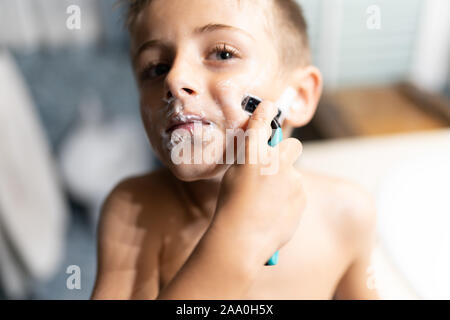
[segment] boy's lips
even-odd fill
[[[196,123],[198,123],[202,125],[209,125],[212,123],[204,118],[198,115],[192,114],[183,114],[182,116],[178,115],[171,118],[166,128],[166,132],[169,133],[177,129],[184,129],[193,132],[195,122]]]

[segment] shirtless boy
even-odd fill
[[[371,253],[374,241],[376,214],[372,198],[356,185],[341,179],[307,171],[295,165],[302,152],[301,141],[289,137],[293,128],[307,124],[313,116],[322,90],[322,78],[319,70],[311,65],[305,22],[297,3],[289,0],[129,0],[128,22],[131,38],[131,58],[139,91],[141,116],[149,139],[164,168],[142,176],[127,179],[114,188],[104,204],[98,230],[98,271],[92,299],[377,299],[376,291],[368,287]],[[218,139],[201,143],[204,147],[225,137],[227,129],[258,130],[265,133],[265,143],[256,143],[257,135],[247,135],[244,147],[245,163],[212,162],[175,163],[172,152],[185,138],[175,137],[174,129],[185,129],[192,137],[192,144],[199,138],[192,126],[202,124],[200,133],[213,132]],[[271,121],[277,113],[276,102],[287,87],[294,88],[295,95],[282,126],[285,139],[274,148],[266,144],[271,134]],[[242,98],[248,93],[260,97],[262,101],[250,117],[241,107]],[[267,149],[269,162],[249,163],[250,151],[249,145]],[[261,174],[261,168],[277,160],[277,171],[272,174]],[[276,265],[264,265],[278,249],[280,259]],[[223,155],[227,151],[223,143]]]

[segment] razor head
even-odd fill
[[[242,101],[241,105],[242,105],[243,110],[251,114],[254,112],[257,107],[261,102],[261,98],[260,100],[258,97],[250,95],[247,95]]]
[[[247,113],[252,114],[255,110],[262,100],[256,96],[250,95],[247,94],[245,98],[243,99],[241,104],[244,111],[249,112]],[[281,111],[279,108],[277,114],[271,123],[271,125],[272,129],[276,129],[281,127],[280,123]]]

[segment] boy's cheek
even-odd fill
[[[251,84],[251,77],[246,74],[240,76],[228,78],[218,81],[215,85],[214,90],[218,98],[216,102],[219,106],[222,114],[221,119],[225,129],[233,129],[242,128],[249,116],[243,111],[241,103],[246,94],[252,93]]]
[[[216,82],[211,90],[215,93],[218,98],[217,101],[220,105],[223,114],[223,118],[226,128],[232,129],[243,128],[248,119],[248,114],[242,110],[241,102],[247,94],[252,94],[264,99],[275,100],[278,90],[280,79],[272,69],[267,65],[262,65],[255,62],[246,67],[245,70],[241,70],[237,75],[226,77]]]

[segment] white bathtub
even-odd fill
[[[303,153],[298,163],[299,166],[346,178],[357,182],[372,192],[377,202],[378,216],[378,242],[373,258],[377,286],[382,299],[412,299],[416,298],[431,299],[450,299],[450,129],[365,138],[354,138],[305,143]]]

